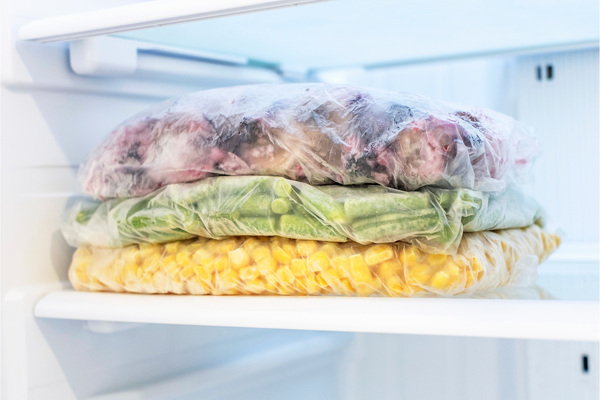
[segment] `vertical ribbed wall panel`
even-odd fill
[[[518,58],[518,119],[534,127],[541,141],[542,152],[535,165],[535,181],[529,189],[547,210],[553,224],[561,228],[565,232],[564,241],[572,243],[597,243],[599,239],[599,79],[598,49],[522,57]],[[548,67],[552,67],[552,76],[548,77]]]

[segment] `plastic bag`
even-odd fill
[[[541,224],[542,213],[539,204],[513,187],[498,196],[465,189],[450,190],[430,188],[423,188],[415,192],[404,192],[376,185],[356,186],[314,186],[277,177],[249,177],[209,178],[192,184],[173,184],[142,198],[114,199],[100,203],[83,200],[78,202],[65,213],[62,227],[65,238],[75,247],[85,244],[109,247],[119,247],[136,243],[160,243],[191,238],[197,236],[220,239],[232,236],[278,236],[300,239],[343,242],[349,239],[362,244],[402,241],[410,243],[427,252],[454,254],[464,231],[478,231],[522,227],[537,223]]]
[[[231,238],[221,241],[202,239],[174,242],[163,245],[134,245],[121,249],[82,247],[75,252],[68,276],[76,290],[128,292],[137,293],[301,295],[418,296],[432,294],[445,296],[471,293],[501,287],[531,286],[537,278],[537,265],[548,257],[560,243],[559,237],[545,232],[536,225],[529,228],[464,234],[456,256],[424,254],[412,246],[400,243],[363,246],[352,242],[340,243],[295,240],[276,237]]]
[[[80,182],[85,192],[97,198],[126,197],[145,195],[168,184],[190,182],[215,174],[224,175],[264,175],[281,176],[315,185],[338,183],[346,185],[371,183],[411,191],[427,185],[449,188],[467,188],[488,192],[502,192],[508,182],[521,180],[537,152],[537,141],[528,128],[509,117],[492,111],[448,104],[417,95],[339,85],[311,84],[259,85],[213,89],[169,100],[139,114],[121,124],[93,153],[81,170]]]

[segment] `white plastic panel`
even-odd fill
[[[518,1],[495,0],[482,3],[476,0],[457,0],[450,2],[438,0],[403,1],[391,0],[337,0],[332,2],[178,25],[128,33],[124,37],[191,48],[238,54],[262,61],[303,66],[315,69],[380,65],[390,63],[402,63],[476,55],[493,54],[510,51],[529,50],[551,46],[597,42],[599,37],[598,2],[592,0]]]
[[[576,340],[597,340],[600,323],[596,317],[600,311],[598,302],[585,302],[525,300],[433,299],[351,298],[335,297],[205,296],[166,296],[79,292],[65,290],[49,293],[36,304],[35,313],[36,317],[70,319],[194,325],[337,331],[467,336],[486,337]]]
[[[547,209],[551,223],[564,232],[564,241],[568,243],[587,243],[597,245],[600,239],[599,213],[600,195],[598,153],[600,133],[599,118],[599,49],[585,51],[560,53],[518,58],[518,118],[534,127],[540,139],[541,155],[535,165],[535,181],[531,188],[532,195]],[[552,67],[552,79],[547,78],[548,67]],[[538,66],[542,75],[538,81]]]

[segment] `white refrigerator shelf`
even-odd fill
[[[80,292],[67,289],[49,292],[36,303],[35,317],[82,320],[235,327],[360,332],[507,338],[598,341],[600,308],[598,301],[520,300],[424,298],[418,299],[380,298],[240,296],[202,296],[146,295]]]

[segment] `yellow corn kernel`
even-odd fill
[[[201,264],[202,260],[207,259],[205,258],[210,258],[214,259],[214,256],[211,252],[206,249],[199,249],[193,254],[192,258],[193,262],[197,264]]]
[[[376,265],[382,262],[392,259],[394,255],[394,251],[391,245],[384,244],[380,244],[378,245],[374,245],[369,247],[365,254],[365,258],[367,265],[372,266]]]
[[[229,238],[217,242],[216,248],[215,250],[222,253],[227,253],[237,248],[237,240],[233,238]]]
[[[205,268],[201,267],[195,267],[194,270],[196,277],[201,281],[207,282],[211,282],[212,278],[212,274],[208,272]]]
[[[245,285],[246,290],[247,290],[252,293],[259,294],[265,291],[266,290],[264,282],[260,279],[252,279],[248,281],[247,281]]]
[[[177,241],[175,242],[168,243],[164,245],[165,252],[168,254],[174,254],[178,252],[180,247],[180,242]]]
[[[258,262],[262,259],[269,257],[271,257],[271,252],[269,248],[265,246],[257,246],[252,252],[252,256],[254,260]]]
[[[229,270],[227,271],[219,272],[216,276],[218,284],[221,289],[234,287],[237,285],[239,277],[236,271]]]
[[[405,266],[410,266],[416,264],[419,260],[421,256],[420,251],[413,246],[406,246],[400,254],[399,259],[400,257],[400,262]]]
[[[339,281],[340,280],[340,276],[336,269],[332,268],[322,272],[321,274],[327,281],[327,278],[333,278]]]
[[[87,271],[87,265],[85,264],[78,264],[75,269],[75,273],[79,282],[83,284],[89,284],[90,280]]]
[[[403,266],[398,262],[394,260],[389,260],[391,261],[386,261],[382,263],[379,267],[378,271],[378,275],[384,280],[386,280],[393,276],[403,275]]]
[[[273,251],[273,256],[279,263],[284,264],[290,264],[292,260],[292,256],[284,251],[281,247],[276,247]]]
[[[316,279],[317,279],[315,275],[310,275],[302,282],[304,283],[306,288],[306,292],[309,294],[317,294],[321,293],[321,288]]]
[[[455,262],[451,261],[447,262],[444,268],[444,270],[450,277],[454,277],[458,276],[460,272],[460,268],[459,267]]]
[[[396,275],[394,275],[386,279],[386,285],[391,295],[397,295],[406,294],[407,291],[400,277]]]
[[[337,257],[332,260],[334,266],[338,272],[339,275],[346,278],[349,277],[351,266],[350,258],[346,257]]]
[[[153,279],[153,273],[145,272],[144,271],[142,278],[141,276],[140,282],[143,284],[151,284]]]
[[[279,278],[281,283],[288,285],[293,285],[295,278],[290,269],[288,266],[284,266],[280,268],[279,268],[276,273]]]
[[[147,256],[154,255],[160,255],[161,253],[161,246],[156,244],[140,244],[139,247],[140,248],[139,252],[142,258],[149,257]]]
[[[239,275],[242,280],[248,281],[257,279],[260,275],[260,274],[256,267],[244,267],[246,268],[241,268],[239,271]]]
[[[137,265],[134,263],[128,263],[123,266],[122,273],[123,282],[124,281],[131,281],[136,279],[137,275]]]
[[[284,252],[289,255],[293,258],[298,258],[298,256],[297,249],[295,244],[287,243],[282,246],[281,246]]]
[[[167,274],[171,277],[172,280],[178,283],[182,282],[181,281],[180,276],[180,266],[176,264],[172,264],[168,266],[167,266],[165,270]]]
[[[266,290],[270,291],[271,292],[275,292],[277,291],[277,287],[278,279],[274,272],[264,276],[265,280],[266,281],[264,285]]]
[[[298,278],[306,276],[309,272],[307,262],[302,259],[293,259],[290,265],[290,269],[293,275]]]
[[[229,259],[230,264],[232,268],[237,270],[248,266],[250,259],[246,251],[242,248],[239,248],[228,253]]]
[[[359,282],[357,285],[356,292],[359,296],[363,297],[367,297],[371,295],[375,292],[375,288],[370,284],[365,282]]]
[[[327,282],[321,275],[322,274],[316,274],[315,277],[316,278],[315,280],[318,285],[322,288],[324,288],[328,287],[328,283]]]
[[[246,251],[250,252],[255,248],[261,244],[261,240],[260,242],[257,238],[251,237],[252,238],[247,238],[244,242],[242,246]]]
[[[433,277],[431,280],[431,286],[436,289],[439,290],[443,290],[449,287],[451,282],[450,281],[450,276],[444,271],[438,271]]]
[[[298,240],[296,245],[298,254],[303,257],[308,257],[317,251],[318,245],[316,241],[310,240]]]
[[[427,284],[427,283],[431,277],[431,273],[429,270],[429,266],[424,264],[416,264],[409,269],[407,279],[413,283],[423,284]]]
[[[409,291],[409,293],[414,294],[416,293],[425,291],[425,289],[419,286],[409,284],[407,287]]]
[[[256,266],[259,271],[263,274],[273,272],[277,269],[277,262],[273,257],[269,256],[268,256],[256,261]]]
[[[177,264],[175,255],[168,255],[161,260],[161,264],[164,266],[167,266]]]
[[[190,277],[194,275],[196,266],[192,265],[190,265],[183,268],[180,273],[183,278],[183,279],[187,280],[191,278]]]
[[[223,255],[220,255],[215,258],[215,260],[213,264],[215,270],[219,272],[221,272],[225,270],[229,265],[229,261],[227,256]]]
[[[353,292],[354,292],[354,288],[353,288],[352,284],[348,278],[342,278],[341,281],[341,283],[345,286],[348,291]]]
[[[185,252],[180,252],[176,254],[175,258],[177,263],[184,267],[190,264],[192,260],[191,259],[191,255]]]
[[[154,273],[161,265],[160,261],[161,257],[159,253],[155,253],[150,255],[149,255],[144,258],[141,264],[141,267],[144,271]]]
[[[320,247],[319,251],[323,251],[329,258],[332,258],[339,250],[339,245],[334,243],[326,243],[326,244]]]
[[[318,271],[323,271],[327,269],[331,266],[329,259],[325,252],[319,251],[310,256],[307,263],[311,271],[317,272]]]
[[[365,260],[362,255],[358,254],[350,257],[351,267],[350,276],[354,282],[363,282],[370,283],[372,278],[370,270]]]
[[[430,265],[431,266],[435,266],[440,265],[446,262],[447,258],[447,256],[442,254],[431,254],[429,255],[428,255],[426,263]]]

